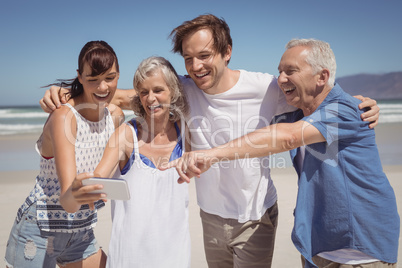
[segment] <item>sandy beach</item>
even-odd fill
[[[281,267],[300,267],[300,255],[291,242],[290,236],[293,224],[293,210],[295,203],[297,188],[297,177],[293,168],[276,168],[272,169],[272,177],[278,192],[279,218],[279,223],[276,240],[273,265],[274,268]],[[15,167],[8,171],[0,171],[0,210],[4,218],[1,222],[0,235],[0,251],[2,255],[0,266],[5,268],[4,255],[9,232],[13,223],[17,210],[22,203],[33,186],[37,172],[35,169],[24,170],[23,166],[25,161],[24,157],[31,157],[32,152],[25,155],[21,154],[18,171]],[[201,222],[199,216],[199,208],[196,202],[195,186],[193,181],[190,185],[190,227],[192,243],[192,268],[198,268],[207,267],[203,250],[202,231]],[[23,136],[12,136],[0,137],[0,155],[1,153],[4,160],[10,152],[21,152],[29,150],[33,150],[37,135],[27,135]],[[97,238],[107,253],[111,227],[110,210],[110,201],[105,208],[99,211],[99,222],[95,230]],[[402,215],[402,161],[401,160],[399,165],[385,165],[384,169],[396,194],[397,198],[399,214]],[[381,141],[386,144],[396,142],[399,147],[401,143],[397,135],[400,135],[402,128],[402,124],[397,124],[391,127],[391,132],[380,127],[376,131],[378,137],[377,142]],[[399,263],[398,268],[402,266],[402,250],[399,246]],[[400,246],[402,239],[400,238]]]

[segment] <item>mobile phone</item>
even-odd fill
[[[105,178],[93,177],[86,179],[82,180],[82,184],[85,186],[88,185],[92,185],[99,184],[103,185],[103,189],[99,190],[92,191],[91,193],[103,193],[107,194],[106,199],[122,200],[128,200],[130,199],[130,195],[127,182],[123,179],[115,178]]]

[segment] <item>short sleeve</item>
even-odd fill
[[[356,104],[352,102],[334,102],[321,106],[312,114],[301,119],[315,126],[319,130],[326,140],[328,144],[338,141],[353,138],[358,135],[360,130],[368,124],[360,119],[360,112]]]

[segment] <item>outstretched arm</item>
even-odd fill
[[[71,194],[71,185],[76,175],[75,149],[76,129],[76,121],[73,112],[67,107],[63,107],[50,115],[49,119],[45,125],[42,137],[42,142],[41,155],[49,157],[54,157],[57,175],[61,187],[60,190],[60,203],[67,212],[71,213],[75,212],[80,208],[80,204],[75,201]]]
[[[40,106],[45,112],[50,113],[56,109],[60,108],[60,106],[68,101],[65,94],[68,93],[68,89],[55,86],[51,86],[45,93],[43,97],[39,102]],[[121,89],[117,89],[115,94],[111,102],[111,103],[116,105],[123,109],[131,109],[131,100],[136,94],[135,89],[125,90]]]
[[[302,120],[294,123],[282,123],[268,126],[257,130],[223,145],[206,150],[193,151],[186,153],[180,158],[168,163],[163,169],[175,167],[178,172],[180,177],[179,182],[189,182],[192,177],[199,177],[199,175],[209,169],[214,164],[224,160],[234,160],[244,158],[249,158],[260,157],[287,151],[302,146],[325,141],[325,139],[316,127]]]
[[[89,204],[92,210],[94,207],[94,202],[100,199],[104,199],[107,197],[103,194],[99,194],[89,193],[95,190],[102,189],[102,185],[93,185],[83,186],[82,181],[92,177],[100,177],[105,178],[113,176],[117,168],[124,166],[130,156],[132,149],[132,137],[130,141],[131,133],[126,131],[131,131],[127,125],[123,124],[114,132],[108,142],[100,162],[97,166],[93,173],[81,173],[76,176],[72,184],[72,194],[76,202],[80,204]]]
[[[132,105],[131,107],[132,100],[136,94],[135,90],[133,89],[124,90],[122,89],[117,89],[111,103],[120,107],[121,109],[126,110],[132,110]]]

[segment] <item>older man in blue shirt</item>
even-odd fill
[[[294,166],[299,176],[297,201],[294,215],[295,219],[292,237],[295,246],[302,254],[304,267],[396,267],[400,226],[400,220],[397,211],[395,194],[382,168],[375,140],[375,132],[361,118],[362,111],[358,109],[359,101],[342,90],[340,86],[334,84],[336,68],[335,57],[329,45],[322,41],[311,39],[298,39],[289,42],[280,62],[278,83],[286,97],[288,103],[298,108],[295,112],[279,116],[276,120],[275,124],[248,134],[227,144],[208,150],[187,153],[184,157],[170,164],[177,167],[183,180],[203,172],[213,164],[222,160],[264,156],[268,154],[290,150]]]

